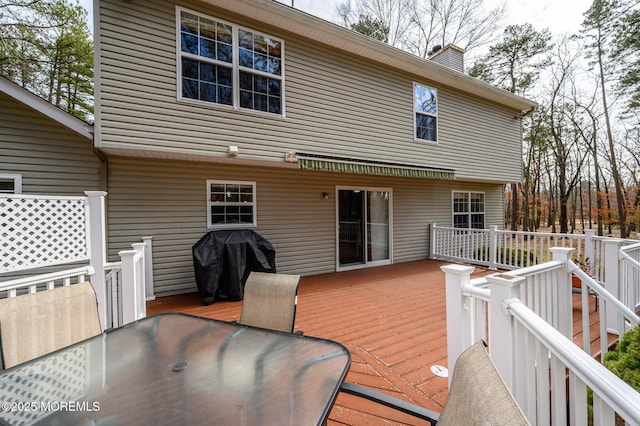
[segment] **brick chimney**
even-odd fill
[[[451,44],[449,44],[443,47],[439,45],[434,46],[432,50],[428,54],[428,59],[462,73],[464,73],[464,49]]]

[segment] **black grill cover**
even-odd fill
[[[192,248],[196,283],[204,305],[210,305],[216,300],[238,301],[243,299],[244,285],[251,271],[276,273],[275,262],[275,251],[271,243],[256,232],[249,230],[223,230],[206,233]]]

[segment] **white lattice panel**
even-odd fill
[[[0,273],[51,265],[88,260],[85,197],[42,197],[9,195],[0,198]]]

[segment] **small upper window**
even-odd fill
[[[283,41],[212,18],[178,9],[179,33],[179,98],[185,98],[232,106],[236,108],[262,111],[277,114],[283,114]]]
[[[11,194],[22,194],[22,179],[21,175],[15,174],[0,174],[0,193]]]
[[[485,229],[485,206],[484,193],[470,192],[463,192],[453,191],[453,226],[456,228],[462,228]]]
[[[418,84],[414,84],[414,104],[415,126],[415,138],[418,139],[437,142],[437,93],[436,89],[426,86]]]
[[[254,182],[243,182],[217,181],[207,180],[208,204],[208,226],[227,228],[231,227],[238,228],[257,226],[256,214],[255,191],[256,186]]]

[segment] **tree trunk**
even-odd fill
[[[610,153],[610,164],[613,177],[616,196],[618,215],[620,226],[620,238],[627,238],[625,200],[623,190],[624,188],[617,164],[614,144],[609,114],[607,102],[603,61],[602,42],[601,44],[602,36],[600,28],[598,28],[598,49],[597,53],[602,95],[602,101],[608,142]]]

